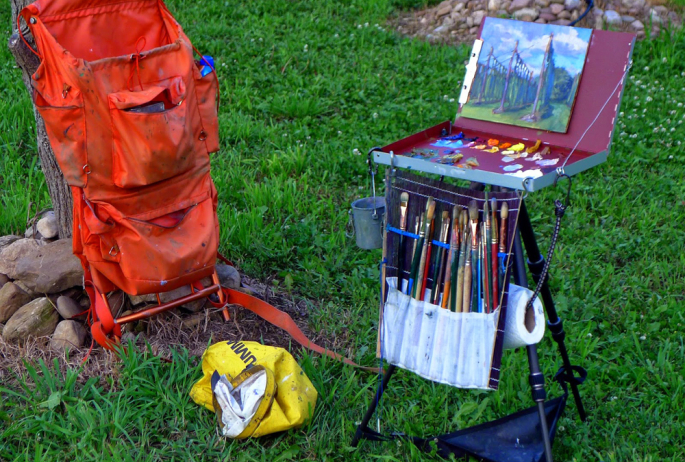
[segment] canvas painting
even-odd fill
[[[566,133],[584,66],[592,30],[580,28],[524,22],[495,18],[487,18],[483,27],[481,38],[484,42],[479,56],[476,74],[470,90],[469,98],[460,115],[464,117],[555,132]]]

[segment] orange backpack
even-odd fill
[[[101,293],[120,288],[131,295],[164,292],[213,274],[218,243],[217,197],[210,176],[209,153],[218,151],[217,82],[215,71],[203,76],[193,56],[193,46],[164,4],[157,0],[132,1],[104,0],[38,0],[20,12],[35,39],[41,64],[32,77],[35,105],[45,122],[46,130],[58,163],[72,191],[74,206],[73,244],[75,253],[90,270],[93,282]]]

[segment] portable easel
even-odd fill
[[[542,133],[538,130],[458,117],[454,123],[448,121],[381,148],[374,148],[369,153],[370,161],[390,166],[390,170],[407,169],[470,181],[483,188],[483,184],[531,192],[553,184],[564,178],[569,180],[569,192],[565,193],[566,201],[556,201],[557,223],[554,240],[570,196],[570,176],[604,162],[608,155],[625,79],[629,70],[635,35],[602,31],[593,31],[573,113],[567,133]],[[570,387],[581,421],[586,421],[586,412],[578,389],[588,376],[586,370],[572,363],[565,342],[563,323],[557,312],[545,270],[546,261],[540,251],[525,203],[522,199],[519,207],[518,228],[513,245],[513,274],[516,284],[527,287],[526,265],[538,287],[547,318],[547,324],[562,360],[562,366],[554,377],[565,391],[562,396],[548,401],[536,345],[527,346],[530,387],[536,406],[485,424],[434,438],[419,438],[396,434],[382,435],[370,429],[368,425],[397,367],[391,363],[387,368],[375,397],[369,406],[352,440],[352,446],[357,446],[361,439],[384,440],[401,437],[409,439],[422,448],[429,450],[428,442],[435,442],[441,455],[471,456],[487,462],[552,460],[552,444],[558,419],[563,411]],[[556,153],[561,162],[559,167],[541,168],[538,175],[520,177],[503,174],[501,164],[491,155],[465,154],[477,156],[479,166],[471,170],[411,156],[417,150],[432,150],[444,155],[443,149],[434,149],[435,141],[462,133],[464,137],[495,138],[531,144],[538,139]],[[517,431],[501,432],[492,430],[509,425]],[[386,193],[390,190],[391,173],[387,176]],[[526,445],[517,444],[525,439]]]

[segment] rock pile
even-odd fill
[[[83,347],[89,338],[85,313],[91,305],[89,299],[83,288],[83,271],[78,258],[72,255],[72,239],[57,239],[57,218],[51,212],[46,214],[26,231],[24,236],[13,235],[0,237],[0,335],[4,341],[23,343],[27,338],[51,336],[50,347],[58,351]],[[119,290],[106,295],[115,318],[136,311],[148,304],[157,304],[156,295],[130,297]],[[236,289],[241,287],[240,273],[229,265],[217,264],[217,272],[223,286]],[[162,301],[166,302],[190,293],[189,288],[183,287],[169,293],[160,294]],[[206,300],[199,300],[181,308],[186,312],[194,313],[204,308]],[[128,332],[136,331],[136,325],[126,325]],[[202,284],[212,285],[209,279]]]
[[[393,22],[399,33],[438,42],[470,42],[475,39],[483,18],[488,16],[513,19],[546,24],[568,25],[580,17],[587,7],[586,2],[579,0],[445,0],[437,6],[420,11],[404,13]],[[680,27],[683,19],[682,15],[670,10],[664,5],[666,0],[609,0],[601,3],[602,7],[595,7],[576,25],[580,27],[617,30],[633,32],[641,39],[648,33],[652,36],[657,35],[662,28],[671,26]]]

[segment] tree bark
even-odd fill
[[[72,211],[72,198],[71,191],[63,176],[51,147],[46,133],[44,121],[33,104],[34,117],[36,121],[37,141],[37,146],[41,167],[45,177],[48,190],[59,225],[59,238],[71,237],[73,220]],[[22,24],[21,31],[16,31],[9,39],[8,46],[22,72],[22,79],[30,95],[32,95],[31,75],[35,72],[40,63],[38,57],[27,47],[18,34],[22,33],[31,46],[35,46],[29,31],[25,24]],[[34,0],[10,0],[12,11],[13,30],[16,27],[16,18],[20,11]]]

